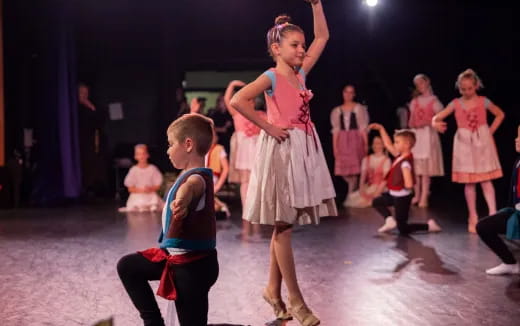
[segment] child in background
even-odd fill
[[[229,83],[224,96],[224,102],[233,120],[235,131],[232,137],[231,152],[231,170],[234,175],[232,178],[240,184],[240,195],[242,206],[242,218],[244,217],[244,209],[251,171],[253,167],[256,153],[256,145],[260,132],[260,128],[244,116],[230,105],[230,101],[235,89],[240,88],[247,84],[242,81],[238,80],[234,80]],[[247,240],[249,237],[256,238],[260,237],[260,229],[258,224],[252,225],[248,220],[242,219],[242,238]],[[263,120],[267,120],[265,112],[257,110],[255,106],[254,114]],[[253,105],[254,101],[249,102]]]
[[[346,85],[342,90],[343,104],[331,110],[330,119],[332,127],[333,143],[333,151],[335,162],[335,175],[342,177],[348,185],[347,195],[343,205],[347,206],[348,195],[358,188],[358,179],[361,172],[361,161],[367,154],[368,143],[367,136],[367,128],[369,121],[369,115],[366,107],[355,101],[355,89],[353,85]]]
[[[161,186],[163,178],[161,173],[155,165],[148,163],[149,155],[147,146],[143,144],[139,144],[134,147],[134,158],[138,163],[132,167],[131,167],[124,181],[124,185],[127,187],[130,194],[125,207],[120,208],[119,211],[123,212],[128,211],[138,211],[142,212],[146,211],[150,211],[154,212],[162,209],[163,203],[162,199],[158,196],[157,192]]]
[[[443,134],[447,128],[445,118],[454,113],[458,128],[454,138],[453,152],[452,181],[465,184],[464,190],[469,213],[468,220],[468,232],[476,234],[476,226],[478,219],[476,204],[476,185],[480,183],[489,211],[489,215],[494,215],[496,211],[496,205],[495,192],[492,180],[502,177],[502,171],[493,137],[493,135],[503,121],[505,115],[501,109],[484,96],[479,96],[476,91],[483,87],[481,80],[473,70],[469,69],[458,75],[456,86],[462,96],[450,102],[446,108],[434,116],[431,125]],[[491,126],[488,126],[486,113],[488,109],[495,117]]]
[[[174,167],[183,170],[166,196],[167,202],[162,213],[162,228],[159,240],[160,246],[124,256],[118,261],[117,270],[120,278],[131,300],[138,311],[145,325],[164,326],[164,321],[149,282],[153,280],[160,280],[158,295],[169,300],[175,300],[177,315],[181,326],[206,326],[208,311],[208,292],[217,279],[219,270],[216,247],[216,226],[214,206],[213,178],[211,170],[204,168],[204,157],[211,146],[213,135],[213,125],[211,120],[199,114],[186,114],[173,122],[168,128],[167,133],[169,146],[167,152],[170,160]]]
[[[397,227],[401,235],[407,235],[413,232],[418,231],[439,232],[441,229],[433,219],[429,219],[426,223],[408,223],[409,213],[415,177],[413,167],[414,167],[413,156],[411,151],[415,143],[415,138],[414,133],[408,130],[397,131],[394,135],[394,144],[391,140],[383,126],[374,122],[368,128],[379,131],[386,149],[395,157],[395,159],[386,177],[387,186],[389,191],[378,197],[373,200],[373,206],[385,219],[384,225],[377,231],[381,233],[391,231]],[[393,216],[388,208],[390,206],[394,206],[395,212]]]
[[[346,204],[347,207],[352,207],[361,208],[370,207],[374,198],[378,197],[382,194],[386,187],[385,176],[388,172],[391,165],[391,161],[384,150],[384,145],[381,137],[377,136],[373,138],[372,145],[372,149],[373,153],[363,158],[361,165],[361,173],[359,190],[349,194]]]
[[[444,175],[443,157],[438,132],[431,125],[431,121],[434,115],[443,109],[442,103],[438,99],[433,93],[429,77],[423,74],[419,74],[414,77],[413,81],[415,86],[414,96],[410,104],[410,115],[409,126],[415,134],[417,142],[412,150],[414,158],[414,169],[417,177],[415,189],[415,194],[412,200],[412,204],[418,204],[419,207],[427,207],[430,190],[430,185],[431,177]]]
[[[227,158],[227,154],[223,146],[217,143],[218,141],[218,137],[214,129],[213,141],[208,153],[205,156],[205,166],[213,171],[213,176],[215,199],[215,211],[225,213],[226,217],[230,217],[230,213],[228,207],[225,203],[218,199],[216,195],[220,190],[226,181],[228,175],[229,169],[229,163]]]

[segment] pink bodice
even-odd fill
[[[409,126],[412,128],[419,128],[430,125],[432,119],[435,114],[434,107],[433,107],[437,100],[435,96],[424,106],[420,106],[418,98],[413,99],[410,105],[410,113]]]
[[[477,130],[481,125],[487,125],[486,115],[486,111],[485,104],[486,98],[480,95],[477,102],[478,104],[472,107],[468,108],[464,108],[462,103],[459,99],[455,99],[453,102],[455,113],[455,117],[457,124],[458,128],[463,128],[471,130],[473,132]]]
[[[290,84],[286,77],[276,72],[275,68],[270,70],[275,73],[276,79],[276,84],[272,91],[272,95],[265,94],[268,121],[276,126],[284,128],[292,127],[300,129],[304,131],[309,135],[313,134],[313,124],[310,119],[309,102],[313,96],[311,91],[305,88],[305,82],[300,72],[297,77],[302,89],[298,89],[294,86]]]
[[[371,167],[370,162],[371,155],[370,154],[367,158],[367,183],[370,185],[376,184],[380,184],[384,179],[385,178],[384,167],[386,160],[385,158],[381,159],[381,161],[379,165],[378,165],[374,168]]]
[[[241,114],[237,112],[237,113],[233,115],[233,119],[235,130],[235,131],[239,132],[243,132],[249,137],[257,135],[260,133],[260,128]],[[262,111],[255,111],[255,113],[265,120],[266,118],[267,120],[266,114]]]

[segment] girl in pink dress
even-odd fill
[[[480,182],[490,215],[496,214],[496,204],[494,187],[492,180],[502,177],[502,171],[497,153],[493,135],[502,122],[505,116],[502,110],[488,99],[477,94],[477,90],[483,87],[481,80],[473,70],[467,69],[458,76],[456,86],[462,96],[450,102],[446,108],[434,116],[431,124],[442,133],[448,128],[443,120],[454,112],[458,128],[454,138],[452,172],[452,182],[465,183],[465,196],[469,212],[468,223],[468,229],[469,233],[475,233],[478,220],[476,205],[476,184]],[[486,118],[487,109],[496,117],[489,127]]]
[[[359,175],[361,172],[361,162],[367,153],[368,142],[367,141],[367,128],[369,121],[368,111],[366,107],[354,101],[355,95],[355,88],[351,85],[346,85],[343,90],[343,104],[333,109],[330,116],[333,138],[333,150],[335,161],[335,175],[340,176],[347,182],[348,186],[347,198],[350,193],[357,189]],[[346,198],[343,206],[346,206],[347,200]]]
[[[419,207],[427,207],[430,190],[430,181],[432,176],[444,176],[443,158],[440,141],[438,133],[431,125],[431,121],[434,115],[443,109],[442,103],[438,99],[433,93],[429,77],[423,74],[419,74],[414,77],[413,81],[415,86],[414,97],[410,103],[410,113],[409,126],[414,131],[416,138],[416,143],[412,150],[414,158],[414,170],[416,175],[415,194],[412,200],[412,204],[419,204]]]
[[[375,136],[372,142],[372,149],[373,153],[363,158],[361,165],[360,187],[358,191],[350,193],[345,205],[348,207],[364,208],[372,206],[372,200],[382,194],[386,187],[385,177],[391,166],[391,161],[384,151],[384,145],[381,137]]]
[[[320,217],[337,215],[336,207],[334,202],[335,192],[317,133],[310,119],[309,104],[312,94],[305,86],[305,78],[319,58],[329,38],[329,33],[322,5],[319,0],[310,0],[314,18],[314,28],[315,38],[306,52],[304,31],[299,27],[291,23],[288,16],[280,16],[275,21],[275,26],[270,29],[267,35],[268,49],[277,66],[267,71],[235,94],[231,101],[231,105],[262,129],[258,140],[255,164],[252,170],[246,202],[244,218],[254,223],[274,225],[274,232],[271,240],[269,280],[263,294],[264,299],[271,305],[277,318],[284,319],[296,318],[301,325],[312,326],[317,325],[321,322],[306,305],[297,281],[291,242],[293,225],[297,223],[302,224],[319,223]],[[264,91],[266,101],[268,121],[263,120],[256,115],[251,101]],[[287,309],[281,297],[282,279],[287,287],[290,308]]]
[[[240,185],[240,194],[242,206],[242,217],[244,217],[245,209],[244,211],[246,197],[248,188],[251,170],[255,159],[257,139],[261,129],[241,114],[230,105],[230,101],[235,89],[240,88],[247,84],[239,80],[234,80],[229,83],[224,96],[224,101],[229,113],[232,116],[235,130],[231,140],[231,161],[230,182],[237,181]],[[242,232],[242,237],[246,240],[249,236],[258,237],[260,234],[259,225],[253,225],[247,220],[243,219]],[[255,114],[266,121],[267,119],[265,112],[256,110]]]

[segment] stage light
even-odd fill
[[[365,0],[365,4],[370,7],[374,7],[378,4],[378,0]]]

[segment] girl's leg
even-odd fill
[[[496,205],[495,190],[492,181],[486,181],[481,183],[481,187],[488,207],[489,213],[489,215],[494,215],[496,212]]]
[[[120,278],[130,298],[140,314],[145,326],[164,326],[164,322],[153,292],[148,282],[151,280],[159,280],[166,263],[157,263],[151,262],[138,253],[134,253],[125,256],[120,259],[117,265],[117,270]]]
[[[427,175],[422,175],[421,177],[420,175],[421,183],[421,191],[419,203],[419,207],[427,207],[428,205],[428,200],[430,189],[431,178]]]
[[[468,221],[468,231],[471,233],[476,233],[476,225],[478,221],[478,216],[476,206],[476,183],[466,183],[464,190],[469,214]]]
[[[252,225],[249,221],[243,219],[245,215],[245,207],[248,188],[250,176],[250,170],[239,170],[241,183],[240,188],[240,192],[242,207],[242,237],[246,238],[253,234],[259,234],[259,225],[257,224]]]
[[[242,212],[243,212],[242,216],[244,216],[244,211],[247,193],[250,175],[250,171],[244,170],[239,170],[241,184],[240,185],[240,194],[242,206]]]
[[[292,315],[302,324],[309,325],[319,325],[319,319],[310,311],[306,305],[297,281],[295,266],[291,242],[292,232],[292,225],[284,223],[278,223],[275,225],[274,246],[274,250],[280,271],[288,291],[289,300]]]
[[[273,232],[270,244],[270,254],[269,277],[268,284],[266,290],[269,297],[277,299],[281,298],[281,288],[282,276],[276,255],[275,247],[276,235],[276,228]]]
[[[350,193],[351,193],[357,189],[358,177],[357,175],[352,175],[348,176],[343,176],[343,178],[347,184],[348,185],[347,194],[345,198],[345,202],[346,201]]]
[[[267,286],[263,294],[264,299],[272,306],[275,315],[277,319],[287,320],[291,318],[290,314],[287,311],[286,305],[281,298],[281,292],[282,274],[279,265],[275,250],[276,234],[276,229],[275,229],[272,236],[270,246],[270,255],[269,278]]]
[[[274,253],[279,269],[288,291],[288,295],[290,299],[303,302],[303,298],[297,280],[291,240],[292,236],[292,225],[284,223],[278,223],[275,225],[274,242]]]

